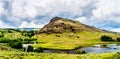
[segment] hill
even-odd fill
[[[52,20],[39,31],[39,35],[41,33],[59,33],[70,32],[74,32],[75,33],[84,31],[97,32],[106,32],[102,30],[94,27],[93,26],[89,26],[81,23],[78,21],[74,21],[69,19],[58,17],[54,17]]]
[[[78,47],[91,45],[92,44],[98,44],[111,43],[109,42],[104,42],[100,40],[101,36],[105,35],[109,36],[113,38],[115,38],[119,37],[119,35],[114,33],[106,32],[108,31],[103,30],[90,26],[83,24],[77,21],[74,21],[69,19],[57,17],[54,17],[51,21],[40,30],[38,31],[37,35],[33,36],[38,39],[37,40],[38,43],[33,45],[33,47],[40,47],[44,48],[57,49],[74,49]]]

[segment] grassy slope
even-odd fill
[[[3,51],[20,51],[20,48],[19,50],[17,49],[12,48],[6,43],[0,43],[0,50]]]
[[[1,51],[0,49],[0,59],[119,59],[120,55],[116,53],[110,53],[96,54],[82,54],[84,55],[78,54],[56,54],[58,53],[52,54],[43,53],[39,53],[25,52],[20,52],[8,51],[10,52],[6,51]]]
[[[91,32],[87,32],[83,31],[85,32],[75,33],[70,33],[56,34],[47,34],[37,35],[35,36],[38,40],[39,43],[32,46],[37,47],[49,48],[56,49],[74,49],[76,47],[83,46],[87,46],[93,44],[108,43],[106,42],[102,42],[101,43],[100,38],[102,35],[106,35],[111,36],[115,38],[119,36],[120,35],[115,34],[107,33]],[[59,35],[61,37],[56,37],[56,35]],[[80,36],[79,37],[79,38],[76,37]]]

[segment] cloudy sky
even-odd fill
[[[67,18],[79,21],[88,25],[94,26],[98,28],[114,31],[120,32],[120,0],[0,0],[0,28],[39,28],[43,26],[49,22],[51,18],[55,17],[56,16]]]

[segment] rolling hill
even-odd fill
[[[110,36],[114,38],[120,37],[118,36],[120,35],[113,33],[107,32],[107,31],[96,28],[95,27],[86,25],[81,23],[77,21],[74,21],[69,19],[58,17],[54,17],[52,20],[41,29],[38,32],[34,37],[38,39],[37,40],[38,44],[35,44],[32,46],[37,47],[47,48],[54,49],[75,49],[76,47],[87,46],[93,44],[97,44],[108,43],[110,42],[104,42],[100,40],[100,37],[104,35]]]
[[[102,30],[94,27],[95,26],[90,26],[83,24],[78,21],[74,21],[69,19],[58,17],[54,17],[51,21],[40,30],[39,33],[61,33],[68,32],[72,32],[76,33],[84,31],[97,32],[106,32]]]

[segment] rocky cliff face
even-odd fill
[[[51,21],[42,28],[38,33],[38,34],[45,33],[49,33],[47,34],[54,33],[59,33],[68,32],[72,32],[77,33],[78,32],[85,31],[98,32],[103,32],[105,31],[92,27],[94,26],[90,26],[80,23],[79,21],[75,21],[64,18],[58,17],[54,17]]]

